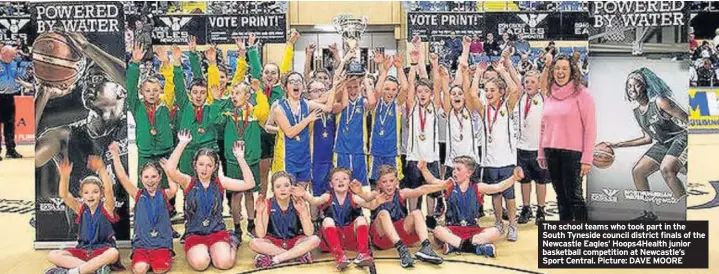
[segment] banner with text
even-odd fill
[[[77,240],[78,226],[74,221],[78,214],[65,205],[59,189],[60,174],[57,167],[64,158],[73,164],[69,177],[69,192],[75,200],[82,200],[81,182],[98,174],[88,168],[88,157],[99,156],[111,178],[116,202],[115,207],[119,220],[114,226],[116,240],[129,241],[130,228],[128,195],[115,178],[108,146],[113,142],[119,142],[123,165],[127,168],[127,122],[125,112],[126,85],[124,55],[125,57],[123,6],[118,2],[43,2],[34,5],[31,12],[39,34],[33,44],[33,63],[36,94],[34,107],[37,131],[35,151],[36,213],[36,242],[45,247],[65,246],[62,242],[72,242]]]
[[[695,88],[689,90],[689,96],[690,118],[689,129],[691,133],[707,133],[714,134],[719,133],[719,89],[713,88]]]
[[[234,15],[230,16],[214,15],[207,16],[207,37],[208,43],[225,44],[234,44],[236,38],[244,38],[248,37],[250,33],[254,33],[260,42],[267,43],[285,43],[287,35],[285,14],[249,14],[245,15]]]

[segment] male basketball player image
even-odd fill
[[[88,155],[100,155],[106,166],[111,166],[112,159],[106,148],[114,141],[120,142],[120,152],[123,162],[127,163],[127,123],[125,111],[126,88],[125,65],[123,61],[110,55],[97,46],[92,44],[81,34],[73,33],[55,32],[51,35],[62,36],[71,42],[71,48],[82,54],[82,61],[88,65],[80,70],[76,80],[73,84],[60,86],[49,84],[36,76],[38,83],[38,94],[36,98],[36,118],[39,123],[42,112],[47,102],[51,99],[79,92],[79,97],[88,113],[86,118],[67,124],[48,129],[41,134],[36,142],[35,153],[35,162],[36,168],[44,167],[52,158],[57,166],[61,159],[69,158],[69,161],[74,163],[69,188],[71,195],[79,195],[81,180],[88,176],[92,175],[92,171],[86,168]],[[37,56],[32,62],[54,62],[45,56]],[[72,227],[73,218],[67,210],[68,229]],[[116,194],[121,192],[120,184],[114,183]],[[114,174],[108,169],[111,179],[115,180]]]
[[[629,74],[626,83],[626,99],[637,105],[633,111],[635,119],[643,131],[643,136],[635,139],[613,143],[604,143],[610,148],[621,148],[641,146],[654,143],[650,149],[643,155],[635,165],[632,172],[633,179],[637,190],[650,192],[648,177],[656,172],[660,171],[664,180],[676,199],[682,199],[687,195],[685,185],[676,175],[686,168],[688,133],[685,125],[688,123],[688,113],[679,106],[675,101],[671,90],[664,81],[648,68],[641,68]],[[653,201],[645,202],[644,215],[635,220],[656,220],[657,218],[652,209]]]

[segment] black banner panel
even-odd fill
[[[0,16],[0,42],[6,45],[16,45],[19,41],[24,43],[26,45],[32,43],[35,32],[32,27],[32,18],[29,16],[25,17],[9,16]]]
[[[433,41],[439,39],[443,39],[449,36],[455,35],[460,37],[469,35],[470,36],[475,34],[482,35],[485,30],[485,19],[486,14],[482,13],[426,13],[408,13],[407,23],[408,31],[408,39],[410,39],[415,35],[419,35],[425,41]]]
[[[36,209],[36,242],[48,247],[55,243],[77,240],[78,226],[75,222],[77,214],[67,206],[59,194],[60,173],[57,166],[65,159],[72,163],[69,179],[69,192],[75,200],[82,201],[81,181],[98,175],[88,167],[89,157],[98,156],[112,181],[115,199],[115,212],[120,220],[113,225],[117,240],[126,241],[130,239],[130,227],[128,195],[116,180],[108,147],[112,142],[119,142],[122,164],[127,168],[127,122],[125,112],[126,85],[125,72],[124,18],[122,5],[118,2],[46,2],[34,4],[31,9],[35,29],[38,34],[33,43],[32,59],[36,84],[35,115],[37,129],[35,157]]]
[[[708,221],[687,221],[675,222],[661,221],[630,222],[547,222],[539,224],[538,268],[545,268],[664,268],[708,268]]]
[[[201,45],[207,43],[206,35],[207,21],[207,16],[179,15],[167,15],[165,16],[158,16],[154,17],[154,25],[152,33],[153,45],[162,45],[185,44],[189,41],[189,37],[193,36],[197,37],[197,44]]]
[[[234,44],[236,38],[244,38],[248,37],[250,33],[254,33],[258,38],[258,40],[264,43],[286,43],[286,18],[285,14],[249,14],[245,15],[222,16],[214,15],[207,17],[207,39],[209,43],[224,44]]]

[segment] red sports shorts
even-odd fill
[[[146,249],[138,248],[133,251],[132,256],[132,263],[133,269],[136,263],[144,263],[148,264],[153,272],[168,272],[171,268],[173,259],[173,255],[171,250],[163,248],[161,249]]]
[[[420,241],[417,234],[414,233],[410,234],[405,231],[403,227],[404,221],[406,219],[401,219],[393,223],[394,227],[398,234],[400,238],[404,243],[405,245],[410,246]],[[376,230],[376,225],[374,222],[371,226],[369,233],[372,238],[372,242],[377,248],[382,250],[387,249],[394,247],[394,245],[388,237],[384,236],[379,236]]]
[[[273,243],[273,244],[283,249],[287,250],[291,249],[295,246],[298,241],[306,237],[306,236],[302,235],[293,237],[293,238],[285,240],[267,235],[263,238],[269,240]]]
[[[207,235],[192,235],[188,236],[185,240],[184,249],[186,254],[192,247],[200,244],[204,244],[209,248],[214,244],[218,242],[225,242],[231,245],[230,235],[227,230],[223,230]]]

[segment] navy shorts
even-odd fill
[[[393,166],[401,173],[402,168],[401,166],[397,166],[399,161],[399,157],[395,156],[386,157],[376,156],[370,156],[371,160],[370,179],[375,181],[378,179],[378,175],[380,166],[384,165],[388,165]],[[403,176],[403,174],[398,174],[400,180]]]
[[[497,167],[485,167],[483,171],[483,182],[490,185],[494,184],[498,184],[507,179],[513,176],[513,173],[515,166]],[[501,194],[504,198],[510,200],[515,199],[514,186],[512,186],[501,192]],[[491,196],[496,196],[500,194],[500,193],[496,193]]]
[[[332,163],[314,163],[312,170],[312,186],[313,196],[317,197],[323,194],[330,189],[330,183],[331,179],[330,177],[330,172],[332,168]]]
[[[537,184],[546,184],[550,182],[550,179],[548,170],[540,168],[537,161],[538,151],[529,151],[517,149],[517,160],[518,166],[522,168],[524,173],[524,178],[520,182],[524,184],[529,183],[533,181]]]
[[[287,170],[285,171],[295,177],[297,182],[310,182],[311,180],[311,169],[307,168],[308,169],[298,170]]]
[[[363,187],[369,185],[367,174],[368,173],[367,166],[367,156],[363,154],[351,154],[335,153],[336,160],[335,165],[337,167],[341,167],[346,168],[352,171],[352,178],[357,180],[362,183]]]
[[[407,161],[405,169],[405,184],[401,188],[410,188],[415,189],[427,183],[422,175],[422,174],[417,165],[419,163],[416,161]],[[430,162],[432,163],[427,163],[427,167],[432,175],[436,178],[439,178],[439,162]]]

